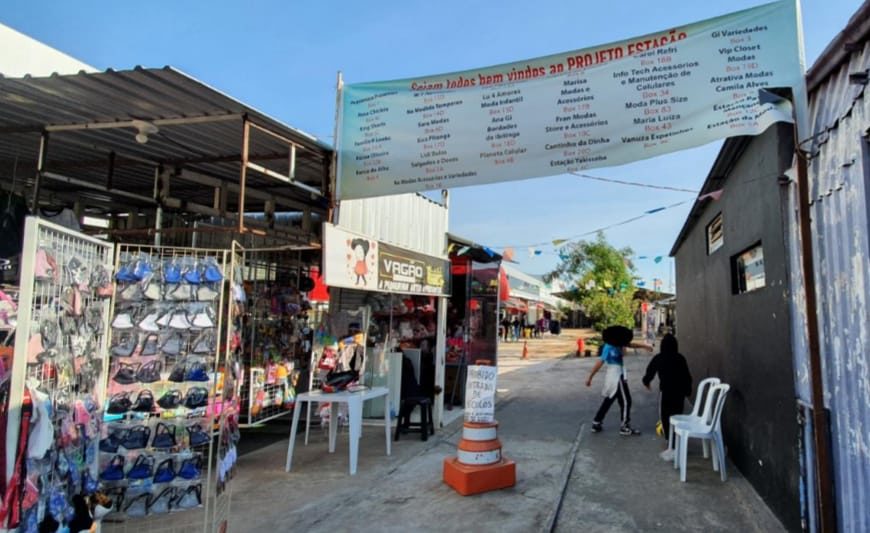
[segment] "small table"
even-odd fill
[[[385,397],[384,419],[386,446],[386,455],[391,455],[391,433],[389,391],[386,387],[375,387],[354,391],[344,391],[332,393],[325,393],[319,390],[302,393],[297,395],[293,413],[290,438],[288,445],[285,471],[290,472],[292,463],[292,458],[302,402],[328,402],[330,406],[329,445],[329,452],[334,454],[338,425],[338,403],[348,403],[348,411],[350,427],[350,474],[355,476],[357,469],[358,452],[362,429],[362,405],[364,401],[380,397]]]

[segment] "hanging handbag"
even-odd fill
[[[195,409],[208,406],[208,389],[204,387],[191,387],[187,392],[184,401],[184,405],[189,409]]]
[[[201,484],[191,486],[186,489],[179,489],[174,506],[175,507],[183,509],[189,509],[200,506],[202,504],[201,495]]]
[[[199,454],[195,456],[184,460],[181,467],[178,472],[178,475],[184,479],[191,480],[198,478],[201,474],[202,464],[202,458]]]
[[[170,430],[170,426],[162,422],[157,424],[154,439],[151,447],[164,449],[176,446],[176,426],[171,426],[171,432]]]
[[[131,468],[127,474],[127,478],[139,480],[152,478],[155,460],[154,456],[142,454],[144,455],[139,455]]]
[[[121,455],[115,455],[106,467],[100,474],[100,478],[104,481],[119,481],[124,479],[124,470],[125,458]]]
[[[142,412],[149,413],[154,410],[154,399],[153,394],[149,389],[144,389],[139,392],[136,400],[131,406],[130,410],[136,412]]]
[[[153,479],[154,483],[164,483],[172,481],[176,477],[176,473],[174,469],[174,459],[170,457],[171,458],[166,459],[159,464],[155,472]]]
[[[163,365],[161,360],[157,359],[144,364],[136,373],[137,380],[142,383],[151,383],[159,381],[161,378],[161,373]]]
[[[142,449],[147,447],[151,432],[151,428],[143,425],[135,426],[127,430],[121,442],[121,446],[128,450]]]
[[[131,393],[127,392],[120,392],[113,395],[110,399],[108,404],[107,411],[110,414],[123,414],[130,410],[132,403],[129,397]]]
[[[188,433],[190,445],[192,447],[196,447],[205,445],[209,443],[211,439],[209,435],[205,432],[200,424],[195,424],[186,428]]]
[[[131,363],[118,363],[118,369],[113,377],[113,380],[122,385],[129,385],[137,382],[137,371],[140,365],[139,363],[129,364]]]
[[[181,405],[183,397],[182,392],[178,389],[171,389],[163,394],[160,399],[157,400],[157,404],[164,409],[175,409]]]

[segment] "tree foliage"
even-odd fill
[[[561,279],[570,288],[569,297],[580,304],[596,329],[600,330],[611,325],[621,325],[632,328],[634,321],[634,308],[633,297],[635,290],[633,275],[633,265],[630,259],[634,252],[629,248],[617,249],[607,242],[603,233],[599,233],[594,241],[581,241],[565,245],[559,252],[561,261],[554,271],[547,275],[549,279]]]

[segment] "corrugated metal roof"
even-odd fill
[[[232,183],[239,182],[243,117],[297,144],[296,180],[321,189],[326,180],[332,147],[311,136],[258,111],[173,68],[150,69],[138,67],[132,70],[16,78],[0,78],[0,173],[11,177],[13,168],[17,164],[16,178],[29,187],[33,182],[41,132],[50,131],[46,170],[101,186],[107,184],[109,153],[116,153],[111,184],[113,188],[152,197],[155,167],[181,168]],[[289,174],[289,149],[286,143],[256,130],[251,131],[250,160],[280,173]],[[303,190],[248,171],[248,186],[308,204],[312,203],[310,195]],[[180,181],[173,182],[173,197],[183,193],[186,200],[211,206],[213,202],[213,188]],[[146,145],[135,142],[135,127],[110,127],[139,119],[158,125],[158,133],[150,135]],[[60,194],[73,192],[81,189],[46,179],[42,189]],[[68,130],[63,128],[83,124],[94,127]],[[121,200],[137,204],[143,203],[127,197]],[[229,209],[237,208],[231,200]]]

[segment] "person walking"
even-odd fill
[[[630,423],[631,397],[627,383],[623,360],[623,347],[616,344],[623,344],[629,347],[646,349],[652,351],[651,347],[645,344],[631,342],[631,331],[626,328],[620,329],[628,332],[624,342],[604,343],[601,348],[598,360],[592,370],[586,382],[587,387],[591,386],[593,378],[602,367],[606,365],[605,381],[602,391],[603,401],[594,418],[591,430],[594,434],[602,431],[604,417],[615,400],[619,403],[621,416],[619,434],[625,436],[638,436],[641,432],[633,428]]]
[[[657,374],[660,391],[659,411],[665,439],[667,439],[669,434],[670,416],[684,413],[685,399],[691,395],[692,387],[692,378],[685,357],[679,353],[677,340],[674,335],[666,334],[660,341],[660,353],[653,357],[648,365],[642,381],[645,387],[649,390],[650,384]],[[673,460],[673,450],[668,448],[659,455],[665,460]]]

